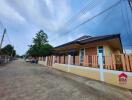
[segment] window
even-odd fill
[[[103,58],[103,65],[105,62],[104,54],[104,50],[103,46],[98,46],[97,51],[98,49],[98,55],[101,54],[102,54]],[[98,59],[98,65],[100,62],[99,61],[101,60]]]
[[[98,49],[98,54],[101,53],[102,53],[103,56],[104,53],[103,46],[99,46]]]

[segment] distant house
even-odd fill
[[[64,56],[64,60],[65,60],[65,56],[69,55],[69,54],[73,56],[73,65],[75,62],[75,56],[79,56],[79,65],[83,65],[85,55],[99,55],[100,53],[104,56],[109,56],[113,54],[118,54],[123,53],[123,50],[121,41],[120,34],[113,34],[111,35],[95,36],[96,37],[88,36],[83,36],[70,42],[63,44],[54,48],[55,52],[56,55],[59,56]]]

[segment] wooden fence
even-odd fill
[[[84,60],[84,64],[82,65],[90,67],[88,66],[92,67],[96,67],[95,68],[99,67],[98,62],[98,56],[96,55],[86,55]]]
[[[132,72],[132,55],[122,54],[118,55],[104,56],[103,57],[103,63],[104,69],[115,70],[123,71]],[[70,64],[73,65],[85,66],[86,67],[99,68],[98,57],[97,55],[86,55],[84,58],[83,64],[80,64],[80,60],[79,56],[71,56],[70,59]],[[66,55],[64,56],[55,56],[54,61],[56,63],[64,64],[68,64],[68,54],[66,57]],[[53,60],[53,56],[48,56],[47,59],[47,64],[48,66],[52,66]],[[46,60],[46,57],[40,57],[39,60],[44,61]]]
[[[39,61],[45,61],[46,59],[46,57],[39,57]]]
[[[122,54],[118,55],[114,55],[108,56],[103,56],[103,59],[104,69],[114,70],[125,71],[132,72],[132,55]],[[84,66],[92,67],[96,67],[94,68],[99,67],[98,60],[98,56],[96,55],[88,56],[88,55],[85,57]]]
[[[115,55],[107,56],[103,56],[103,61],[104,67],[105,69],[116,70],[128,71],[129,73],[131,71],[132,73],[132,55],[121,54],[119,55]],[[98,61],[98,57],[99,56],[95,55],[90,56],[86,55],[84,63],[84,66],[93,67],[99,67]]]
[[[68,56],[55,56],[55,63],[66,64],[68,64]]]

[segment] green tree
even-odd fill
[[[9,44],[7,45],[3,48],[1,50],[0,54],[2,55],[6,55],[13,56],[13,58],[16,54],[16,51],[15,51],[13,46]]]
[[[48,38],[47,34],[42,31],[44,30],[41,30],[37,33],[36,34],[35,38],[33,38],[33,45],[31,45],[29,46],[29,50],[27,52],[28,55],[31,56],[36,56],[34,57],[39,56],[46,56],[51,54],[52,50],[53,47],[48,43]]]
[[[44,30],[41,30],[37,33],[36,34],[35,38],[33,38],[33,43],[38,46],[44,45],[44,44],[48,43],[48,38],[47,34],[42,31]]]

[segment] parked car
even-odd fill
[[[27,58],[24,60],[27,62],[31,62],[31,59]]]
[[[37,64],[38,63],[38,59],[34,58],[32,58],[31,61],[31,63],[33,63]]]
[[[28,62],[37,64],[38,63],[38,59],[36,58],[26,58],[25,61]]]

